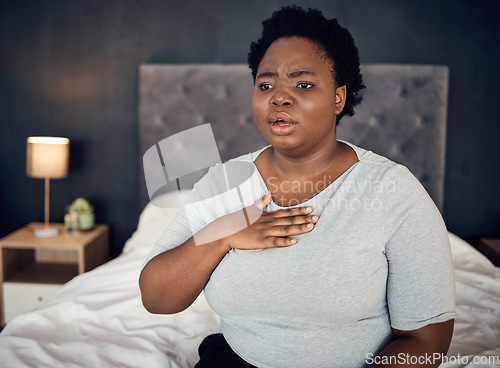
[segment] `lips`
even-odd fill
[[[277,113],[272,113],[269,118],[269,123],[275,125],[282,126],[291,125],[295,123],[291,117],[288,114],[280,112],[275,112]]]
[[[286,113],[277,112],[271,114],[268,120],[271,130],[274,134],[282,136],[283,135],[287,135],[293,132],[295,128],[297,123]]]

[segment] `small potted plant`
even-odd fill
[[[69,207],[69,211],[65,216],[65,225],[68,230],[89,230],[94,228],[95,224],[94,208],[86,199],[82,198],[76,198]]]

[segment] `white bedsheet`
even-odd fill
[[[138,277],[142,264],[153,244],[174,214],[174,210],[162,209],[148,205],[141,216],[137,230],[127,242],[121,256],[96,269],[76,277],[36,310],[14,318],[0,334],[0,366],[9,368],[28,367],[183,367],[193,367],[198,358],[197,347],[205,336],[219,330],[219,319],[209,308],[203,295],[186,311],[171,316],[150,314],[142,307],[138,285]],[[487,356],[500,356],[500,268],[496,268],[483,256],[460,238],[450,234],[456,270],[457,290],[457,318],[451,347],[449,353],[450,361],[441,367],[498,367],[494,362],[487,363]],[[475,364],[473,358],[484,360]]]

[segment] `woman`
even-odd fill
[[[450,251],[446,229],[438,211],[425,191],[407,169],[373,153],[336,139],[335,128],[342,116],[354,114],[353,107],[361,101],[358,92],[363,88],[357,50],[349,33],[334,20],[326,20],[319,11],[287,6],[263,23],[263,37],[251,46],[249,62],[255,82],[252,105],[257,126],[271,146],[212,168],[193,190],[193,202],[180,212],[155,246],[139,280],[145,308],[154,313],[176,313],[188,307],[204,289],[210,306],[220,315],[222,334],[208,336],[200,346],[200,361],[195,367],[316,367],[407,366],[438,367],[440,354],[446,354],[451,339],[454,313],[454,285]],[[220,195],[228,179],[242,183],[238,203]],[[247,225],[240,223],[243,214]]]

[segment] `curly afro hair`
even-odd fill
[[[344,115],[354,116],[354,107],[362,101],[360,91],[364,88],[360,66],[358,50],[349,31],[339,25],[336,19],[326,19],[320,10],[310,9],[306,10],[296,6],[287,6],[275,11],[270,18],[262,22],[263,28],[261,38],[251,44],[248,59],[249,66],[255,82],[258,67],[270,45],[279,38],[288,37],[301,37],[309,39],[321,47],[333,62],[333,76],[338,86],[346,85],[346,102],[343,110],[337,117],[337,124]]]

